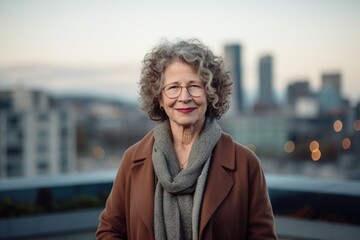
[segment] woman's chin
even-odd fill
[[[177,121],[174,122],[180,127],[185,128],[196,128],[200,126],[198,125],[202,125],[204,122],[205,121],[201,121],[199,120],[195,121],[192,119],[181,119]]]

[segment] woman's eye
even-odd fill
[[[203,88],[199,85],[190,85],[191,88]]]
[[[178,89],[180,87],[178,86],[169,86],[168,89],[171,90]]]

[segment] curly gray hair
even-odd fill
[[[174,43],[164,41],[152,49],[152,51],[145,55],[143,63],[139,85],[140,89],[140,96],[139,101],[142,109],[147,112],[151,120],[158,121],[163,121],[169,118],[160,107],[159,99],[161,98],[162,89],[164,81],[164,73],[167,67],[175,61],[179,60],[191,66],[199,75],[204,84],[208,103],[208,107],[206,112],[206,116],[212,118],[220,119],[223,114],[228,110],[230,103],[230,97],[232,90],[232,80],[229,71],[225,70],[224,62],[222,58],[214,55],[212,51],[204,46],[199,40],[194,39],[187,41],[181,40]]]

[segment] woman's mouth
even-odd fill
[[[176,109],[176,110],[182,113],[189,113],[195,110],[195,108],[180,108]]]

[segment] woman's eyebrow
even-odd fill
[[[193,79],[189,80],[186,80],[185,84],[186,82],[186,84],[193,83],[200,83],[202,82],[198,80],[194,80]],[[169,83],[165,84],[165,85],[169,85],[173,84],[177,85],[181,85],[180,82],[182,81],[176,81]]]

